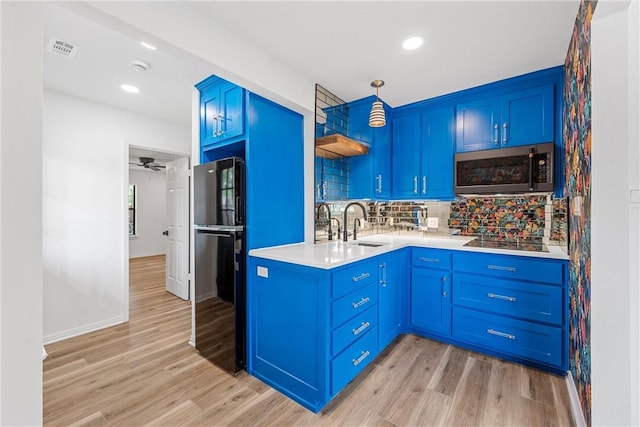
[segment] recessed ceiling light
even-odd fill
[[[137,87],[132,85],[127,84],[123,84],[122,86],[121,84],[121,89],[126,92],[133,93],[139,93],[140,91],[141,90]]]
[[[402,45],[405,50],[413,50],[419,48],[423,43],[423,39],[420,37],[412,37],[405,40]]]
[[[156,50],[158,49],[154,46],[150,44],[143,41],[141,41],[140,44],[146,48],[150,50]]]

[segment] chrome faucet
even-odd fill
[[[320,219],[320,212],[322,207],[324,207],[327,212],[329,217],[328,236],[328,240],[332,240],[333,238],[333,233],[331,225],[331,212],[330,208],[328,204],[324,202],[323,202],[318,205],[317,210],[317,219]]]
[[[353,205],[359,206],[362,210],[364,217],[365,222],[367,220],[367,216],[366,209],[361,203],[357,202],[352,202],[348,204],[347,204],[345,208],[344,207],[343,218],[343,224],[345,224],[343,234],[343,241],[346,242],[348,241],[347,218],[347,212],[349,208]],[[354,240],[356,237],[356,223],[354,220]]]

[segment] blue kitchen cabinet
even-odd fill
[[[500,355],[557,372],[566,372],[568,365],[567,284],[567,261],[552,259],[466,252],[454,252],[452,256],[453,284],[453,320],[452,337],[457,341]]]
[[[417,199],[453,199],[453,164],[454,142],[454,109],[450,106],[431,107],[423,108],[419,113],[398,116],[394,119],[393,156],[393,194],[394,198]]]
[[[406,199],[410,199],[419,197],[419,190],[418,177],[420,173],[420,161],[421,122],[419,113],[404,115],[393,118],[392,157],[392,194],[393,198]]]
[[[410,249],[403,249],[379,256],[380,269],[379,285],[379,298],[378,302],[379,308],[379,343],[380,349],[384,349],[388,345],[398,336],[405,326],[404,318],[403,314],[404,310],[404,302],[409,279],[408,269],[410,252]]]
[[[391,197],[391,113],[392,109],[387,104],[383,104],[387,118],[387,125],[379,128],[371,128],[368,123],[371,106],[376,97],[372,96],[348,104],[349,108],[349,136],[354,139],[369,144],[369,153],[364,155],[349,157],[349,198],[356,199],[387,199]]]
[[[304,241],[304,192],[303,119],[301,115],[255,94],[248,93],[247,128],[245,145],[246,179],[247,248],[252,249],[300,242]]]
[[[245,93],[244,89],[220,78],[213,76],[196,85],[196,87],[200,92],[200,143],[202,147],[218,145],[236,140],[244,134],[245,116],[244,110],[245,106]]]
[[[249,256],[247,299],[248,327],[248,369],[250,373],[314,412],[319,411],[379,354],[378,313],[379,262],[376,257],[333,269],[319,269]]]
[[[422,115],[422,133],[423,139],[422,143],[421,170],[421,196],[431,199],[453,199],[454,137],[454,110],[451,106],[443,108],[426,110]]]
[[[450,336],[451,332],[451,275],[449,269],[451,255],[449,251],[443,250],[419,248],[413,248],[412,253],[411,284],[411,323],[412,327],[427,333],[445,336]]]
[[[513,89],[499,96],[494,96],[495,92],[491,92],[491,96],[483,95],[473,95],[469,102],[460,103],[456,105],[456,152],[462,152],[473,151],[550,142],[555,140],[555,125],[554,88],[553,83],[541,86],[519,90]]]

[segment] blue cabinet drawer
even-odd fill
[[[417,266],[448,270],[450,269],[451,263],[451,252],[446,250],[423,248],[412,248],[412,265]]]
[[[494,351],[506,353],[517,357],[558,367],[562,367],[562,331],[561,327],[555,327],[498,316],[474,311],[459,307],[453,307],[453,337],[467,343],[477,345]]]
[[[378,276],[379,268],[378,261],[374,259],[375,260],[363,261],[333,273],[332,286],[332,296],[334,299],[350,293],[357,289],[378,281]]]
[[[522,318],[526,320],[531,320],[561,325],[562,321],[562,287],[498,279],[466,274],[455,274],[453,286],[453,303],[459,306]]]
[[[331,395],[334,395],[341,390],[378,355],[378,334],[377,327],[375,327],[356,341],[337,357],[331,361]]]
[[[356,317],[348,321],[343,325],[333,331],[331,335],[332,347],[332,355],[336,355],[358,338],[362,336],[377,325],[378,313],[375,305],[371,307]]]
[[[376,305],[378,300],[378,288],[377,284],[372,284],[365,288],[356,291],[344,297],[333,302],[331,310],[332,314],[332,329],[342,324],[346,321]]]
[[[547,259],[505,255],[487,254],[482,254],[466,252],[457,252],[453,254],[453,270],[475,274],[482,274],[513,279],[527,280],[532,281],[558,285],[562,285],[564,276],[564,264],[562,261]]]

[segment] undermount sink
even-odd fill
[[[347,244],[355,246],[374,247],[378,247],[386,245],[387,243],[370,242],[364,241],[352,241]]]

